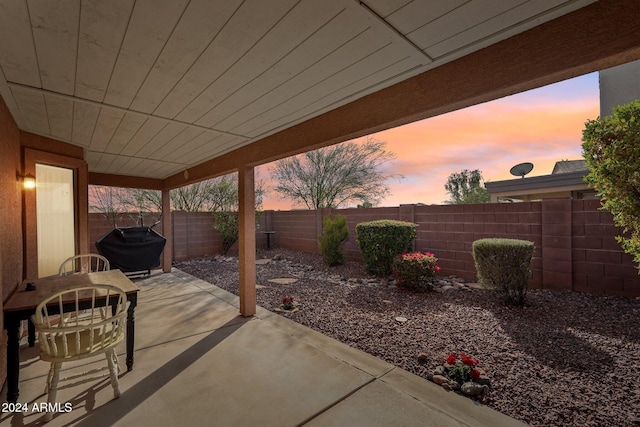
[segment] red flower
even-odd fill
[[[282,300],[282,303],[285,304],[288,302],[288,298],[286,297],[285,296]]]
[[[440,267],[436,265],[435,267],[435,271],[436,273],[440,272],[441,268]]]
[[[447,360],[447,364],[452,365],[454,365],[455,364],[457,360],[457,356],[455,353],[451,353],[448,357]]]
[[[462,362],[463,364],[468,366],[473,367],[478,364],[478,361],[469,356],[466,355],[461,353],[460,355],[462,360]]]
[[[472,369],[470,372],[470,376],[474,381],[478,381],[480,377],[480,372],[476,369]]]

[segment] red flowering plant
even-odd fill
[[[287,296],[282,299],[282,308],[285,310],[292,310],[294,307],[294,297],[292,296]]]
[[[394,258],[392,265],[392,270],[398,286],[404,287],[409,289],[418,290],[424,289],[433,290],[433,280],[436,274],[441,270],[437,263],[437,259],[433,253],[427,252],[414,252],[412,253],[406,253],[398,255]]]
[[[461,385],[467,382],[474,381],[478,381],[481,375],[480,371],[476,368],[479,362],[475,359],[463,353],[450,353],[444,364],[445,371],[450,380],[454,381]]]

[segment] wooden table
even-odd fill
[[[31,317],[40,302],[59,291],[97,284],[105,284],[117,286],[125,292],[130,303],[127,314],[126,363],[128,371],[132,371],[134,358],[135,318],[135,310],[139,288],[119,270],[112,270],[85,274],[75,274],[63,276],[52,276],[31,280],[25,280],[16,291],[4,304],[4,327],[7,331],[8,336],[7,351],[7,385],[8,389],[7,402],[16,402],[19,396],[19,369],[20,365],[19,356],[20,339],[19,334],[20,322]],[[27,283],[34,283],[36,290],[27,291]],[[33,339],[30,331],[29,345],[33,347]]]

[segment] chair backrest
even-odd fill
[[[95,353],[103,352],[115,346],[124,339],[127,308],[126,293],[119,288],[111,285],[93,285],[59,292],[47,298],[38,305],[33,319],[38,335],[42,358],[49,360],[70,360],[83,358]]]
[[[106,271],[110,270],[110,262],[102,255],[90,253],[91,254],[85,254],[77,255],[67,258],[60,266],[59,271],[59,275],[64,275],[78,273],[86,273],[100,271]]]

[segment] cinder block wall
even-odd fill
[[[266,235],[262,234],[263,231],[276,231],[270,238],[272,247],[274,245],[306,252],[317,253],[317,247],[318,228],[317,221],[319,217],[321,222],[321,211],[301,210],[294,211],[266,211],[261,220],[261,225],[258,230],[256,238],[257,245],[261,244],[266,247]]]
[[[418,225],[418,234],[416,242],[416,250],[433,252],[438,258],[443,274],[460,276],[467,280],[475,280],[475,267],[472,255],[472,244],[475,240],[494,237],[519,239],[531,241],[536,245],[532,267],[533,274],[530,286],[541,287],[542,270],[541,265],[542,248],[541,241],[541,203],[524,202],[526,203],[508,204],[448,205],[444,206],[415,206],[414,222]]]
[[[571,256],[573,284],[574,290],[596,293],[601,292],[629,296],[640,296],[640,277],[632,256],[623,252],[614,236],[622,234],[621,230],[613,224],[612,216],[609,212],[598,210],[600,203],[596,200],[574,200],[572,204],[572,241]]]
[[[512,238],[533,241],[535,247],[530,288],[570,290],[640,297],[640,277],[631,256],[624,253],[614,238],[622,232],[614,224],[610,213],[599,210],[600,204],[598,200],[549,199],[544,201],[507,204],[447,205],[428,206],[406,205],[391,208],[299,210],[293,211],[266,211],[261,216],[256,238],[257,247],[266,247],[267,241],[264,231],[273,231],[270,245],[313,253],[320,253],[317,238],[322,232],[323,217],[330,214],[345,215],[349,231],[349,239],[345,245],[345,253],[350,260],[362,261],[356,239],[355,228],[358,223],[379,219],[393,219],[418,223],[415,250],[432,252],[437,256],[444,275],[455,275],[468,280],[475,280],[476,272],[471,251],[473,241],[489,237]],[[173,212],[174,260],[182,260],[221,252],[220,236],[213,229],[213,217],[207,213]],[[109,225],[91,226],[92,240],[109,231]]]
[[[173,260],[180,261],[200,256],[221,253],[222,249],[222,241],[219,235],[213,228],[213,219],[212,214],[205,212],[190,213],[189,212],[172,212],[173,254]]]
[[[428,206],[408,205],[391,208],[352,209],[325,209],[318,211],[271,211],[264,214],[271,222],[270,230],[275,231],[271,238],[274,245],[315,253],[320,253],[316,237],[322,233],[322,218],[331,213],[346,216],[350,237],[344,248],[348,259],[362,261],[361,255],[356,241],[355,228],[358,223],[378,219],[394,219],[418,223],[416,250],[433,252],[439,258],[442,274],[459,276],[467,280],[476,280],[476,273],[472,253],[472,244],[475,240],[494,237],[522,239],[532,241],[536,247],[532,264],[531,288],[571,290],[629,296],[640,296],[640,277],[631,256],[624,253],[614,238],[623,232],[614,225],[611,213],[599,210],[600,204],[598,200],[549,199],[544,201],[507,204],[447,205]]]

